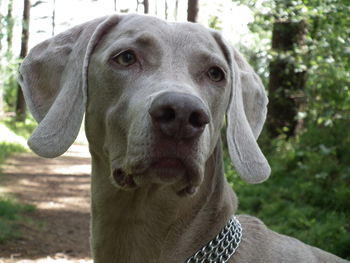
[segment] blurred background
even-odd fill
[[[240,199],[239,212],[258,216],[271,228],[281,233],[293,236],[305,242],[336,254],[350,260],[350,67],[350,4],[348,0],[134,0],[0,0],[0,169],[0,173],[6,174],[6,163],[10,158],[28,150],[25,142],[36,125],[26,108],[23,96],[16,80],[19,65],[32,46],[80,23],[102,16],[115,13],[144,13],[170,21],[191,21],[221,31],[226,39],[242,52],[263,80],[269,97],[269,110],[264,131],[260,137],[259,142],[272,167],[272,177],[262,185],[247,185],[237,177],[229,159],[225,158],[226,175]],[[0,258],[6,254],[6,245],[1,251],[1,245],[24,236],[17,228],[37,209],[36,205],[6,193],[5,175],[0,175]]]

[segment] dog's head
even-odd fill
[[[227,139],[231,158],[235,167],[242,178],[251,183],[263,182],[269,175],[271,169],[256,142],[265,120],[267,100],[261,81],[241,55],[224,41],[219,33],[191,23],[169,23],[152,17],[135,15],[115,16],[95,20],[76,27],[38,45],[32,50],[21,66],[20,82],[29,108],[39,124],[29,141],[29,145],[34,152],[45,157],[55,157],[64,153],[76,138],[85,112],[86,116],[86,131],[92,153],[109,162],[112,182],[118,187],[128,189],[151,183],[170,185],[178,194],[193,193],[203,180],[205,164],[215,148],[226,116],[227,120]]]

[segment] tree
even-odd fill
[[[147,14],[149,13],[149,1],[148,0],[144,0],[143,2],[144,8],[144,13]]]
[[[9,0],[8,3],[8,9],[6,17],[7,31],[7,57],[11,57],[12,55],[12,51],[13,33],[14,24],[13,11],[13,0]]]
[[[52,15],[52,36],[56,35],[55,34],[55,28],[56,12],[56,0],[53,0],[53,4]]]
[[[154,9],[155,11],[154,12],[157,17],[158,13],[158,6],[157,1],[158,0],[154,1]]]
[[[29,32],[30,16],[30,6],[31,8],[30,0],[24,0],[23,16],[22,25],[22,38],[21,43],[20,58],[22,59],[27,55],[28,51]],[[19,121],[24,121],[25,119],[26,109],[26,105],[23,94],[22,90],[18,84],[17,98],[16,109],[16,119]]]
[[[298,118],[298,113],[303,104],[304,91],[306,80],[306,70],[297,70],[296,62],[294,58],[298,56],[295,53],[295,49],[303,44],[306,30],[306,24],[304,20],[299,21],[283,20],[281,19],[274,22],[272,33],[272,50],[276,53],[269,66],[270,76],[268,88],[269,92],[269,108],[268,129],[271,136],[276,137],[282,133],[286,134],[289,137],[295,135],[302,125]]]
[[[114,11],[117,12],[117,1],[115,0],[113,0],[114,6]]]
[[[3,16],[1,13],[2,0],[0,0],[0,75],[2,72],[2,57],[1,53],[2,49],[2,45],[3,31],[2,33],[3,27]],[[1,76],[0,79],[0,117],[4,114],[4,110],[3,95],[3,81]]]
[[[165,14],[165,20],[169,19],[168,18],[168,4],[167,0],[165,0],[165,10],[164,8]]]
[[[176,22],[177,21],[178,15],[178,11],[179,1],[177,0],[175,2],[174,14],[174,18]]]
[[[191,22],[197,22],[198,16],[198,11],[199,9],[198,4],[198,0],[188,0],[188,5],[187,16],[187,20]]]
[[[139,5],[143,5],[143,9],[145,14],[148,14],[149,12],[149,1],[147,0],[142,0],[144,1],[137,0],[136,3],[137,1],[136,11],[140,10],[139,9]]]

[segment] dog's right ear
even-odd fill
[[[269,165],[265,157],[259,147],[256,141],[262,129],[266,116],[268,99],[266,95],[264,87],[259,77],[250,66],[240,53],[234,48],[225,42],[221,35],[215,31],[211,31],[215,39],[219,45],[231,69],[230,74],[231,89],[230,100],[226,113],[227,121],[227,141],[229,153],[233,164],[241,178],[249,183],[259,183],[264,181],[269,177],[271,170]]]
[[[87,96],[86,88],[87,83],[86,76],[90,56],[94,48],[102,37],[112,26],[116,25],[122,17],[115,15],[113,16],[100,18],[75,27],[45,41],[33,48],[29,54],[24,60],[20,68],[20,75],[18,79],[23,91],[25,99],[31,113],[39,124],[28,141],[28,144],[32,150],[40,156],[53,158],[62,154],[67,150],[77,137],[83,118]]]
[[[232,70],[232,81],[231,100],[227,112],[227,138],[229,153],[235,167],[241,178],[250,183],[260,183],[266,180],[270,176],[271,169],[266,159],[256,141],[262,129],[266,116],[268,99],[263,85],[259,77],[240,53],[231,46],[231,57],[230,61]]]

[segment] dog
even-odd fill
[[[222,149],[220,134],[221,129],[226,123],[228,148],[231,160],[241,178],[250,183],[261,183],[269,177],[270,167],[256,141],[264,124],[268,100],[261,80],[238,51],[229,45],[218,32],[193,23],[170,23],[153,17],[132,14],[128,15],[114,15],[93,20],[66,31],[34,47],[21,65],[19,80],[29,109],[39,124],[28,141],[30,148],[40,156],[52,158],[63,154],[75,140],[85,114],[86,134],[92,159],[91,192],[91,231],[92,237],[91,244],[94,263],[142,263],[217,262],[243,263],[348,262],[333,255],[289,237],[272,232],[259,219],[249,216],[234,216],[237,206],[237,198],[224,176]]]

